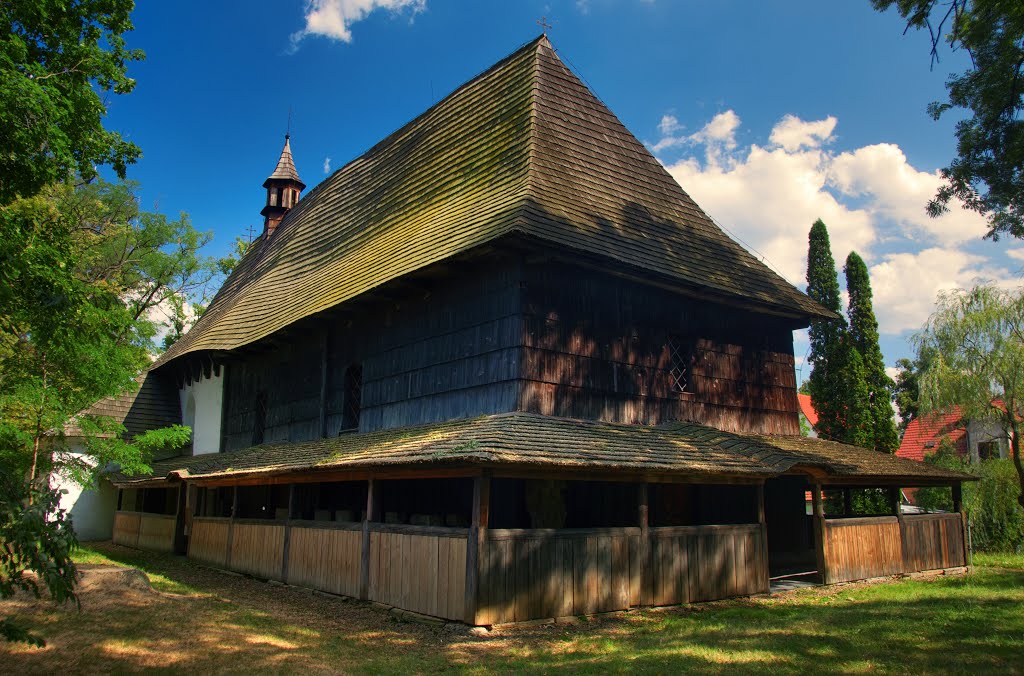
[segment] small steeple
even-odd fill
[[[264,236],[269,238],[280,223],[286,213],[299,201],[301,192],[306,186],[300,179],[294,165],[290,147],[290,134],[285,134],[285,142],[279,160],[275,169],[262,185],[267,191],[266,203],[260,214],[265,217]]]

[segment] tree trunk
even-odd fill
[[[1011,432],[1011,454],[1018,476],[1020,487],[1020,492],[1017,499],[1019,504],[1024,508],[1024,464],[1021,459],[1020,452],[1020,442],[1018,425],[1013,412],[1008,405],[1009,415],[1009,425]]]

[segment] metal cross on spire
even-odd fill
[[[549,29],[550,29],[554,26],[550,23],[549,24],[546,16],[541,16],[540,20],[536,21],[537,25],[541,27],[544,35],[546,35]]]
[[[251,224],[250,224],[247,229],[248,242],[250,245],[253,241],[255,233],[255,230]]]

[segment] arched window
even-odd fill
[[[346,369],[344,379],[344,399],[341,432],[358,430],[361,408],[361,396],[362,370],[360,364],[352,364]]]

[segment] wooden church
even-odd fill
[[[287,140],[278,165],[266,182],[265,228],[194,328],[163,355],[146,375],[175,390],[183,423],[194,428],[191,454],[153,463],[151,476],[119,477],[114,542],[180,553],[207,564],[477,626],[765,593],[772,578],[799,573],[825,583],[966,565],[962,513],[904,516],[898,507],[901,486],[950,486],[959,509],[960,474],[860,448],[800,437],[792,332],[833,315],[771,271],[721,231],[647,150],[563,63],[543,35],[476,77],[305,194]],[[882,495],[881,507],[865,513],[861,494]]]

